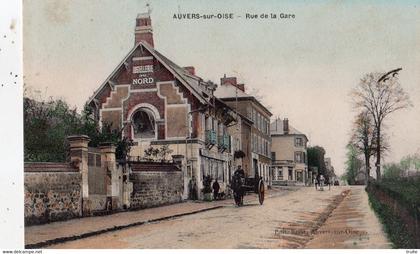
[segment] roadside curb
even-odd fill
[[[230,206],[233,205],[233,200],[232,203],[228,203],[226,199],[225,202],[221,202],[213,207],[204,208],[196,210],[189,212],[182,213],[166,216],[159,218],[135,222],[123,225],[117,225],[110,227],[98,230],[91,231],[79,234],[68,236],[59,237],[38,242],[35,243],[25,244],[25,249],[39,249],[51,245],[71,241],[85,238],[101,234],[119,230],[141,225],[167,220],[174,219],[180,217],[194,214],[208,211]],[[267,196],[267,198],[275,198],[282,195],[275,192]],[[253,200],[248,200],[244,202],[247,204],[253,202]],[[196,202],[199,203],[205,203],[203,202]]]
[[[220,205],[212,207],[201,209],[189,212],[172,215],[159,218],[131,223],[124,225],[120,225],[95,231],[88,232],[77,235],[61,237],[48,240],[36,243],[30,244],[25,245],[25,249],[38,249],[54,244],[61,243],[69,241],[76,240],[105,233],[141,225],[160,221],[173,219],[184,216],[217,209],[225,207],[225,205]]]

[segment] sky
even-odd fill
[[[40,97],[64,98],[70,105],[81,107],[114,69],[134,45],[134,29],[137,13],[147,12],[146,4],[150,2],[155,48],[180,66],[195,66],[196,73],[204,79],[219,83],[222,75],[235,76],[250,91],[261,96],[264,104],[268,106],[275,117],[288,118],[290,124],[308,136],[310,144],[323,146],[338,175],[344,172],[345,155],[355,113],[351,105],[350,91],[367,72],[385,72],[399,67],[403,68],[399,77],[404,90],[410,95],[413,107],[393,114],[386,121],[391,149],[384,162],[399,161],[402,157],[420,151],[420,1],[194,1],[89,0],[50,0],[44,1],[24,0],[23,36],[24,40],[24,85]],[[203,14],[234,13],[234,20],[204,19],[177,20],[172,17],[179,13],[196,13]],[[269,14],[295,14],[294,19],[245,19],[246,14]]]

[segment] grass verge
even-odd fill
[[[411,235],[407,229],[403,221],[398,217],[393,214],[391,209],[387,206],[383,204],[378,200],[370,193],[368,191],[369,201],[371,206],[374,211],[383,225],[388,238],[391,242],[394,248],[410,249],[415,248],[414,236]]]

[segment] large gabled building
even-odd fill
[[[160,147],[167,144],[172,151],[174,155],[181,155],[184,174],[184,199],[189,195],[189,183],[193,178],[197,183],[199,197],[203,186],[203,180],[204,176],[210,175],[213,180],[218,179],[222,190],[226,187],[232,167],[231,138],[227,131],[227,127],[235,123],[235,117],[230,107],[223,102],[214,97],[213,93],[216,87],[213,83],[204,81],[196,75],[194,67],[181,67],[170,60],[154,48],[153,33],[150,14],[139,14],[136,20],[134,46],[95,92],[88,102],[90,106],[94,108],[96,117],[102,126],[106,124],[115,129],[122,129],[122,135],[130,138],[135,142],[131,150],[131,156],[143,157],[146,149],[150,147]]]
[[[226,77],[226,74],[220,81],[220,85],[214,94],[237,112],[242,119],[240,135],[234,137],[240,144],[237,148],[242,150],[245,155],[240,162],[243,166],[246,173],[249,177],[254,177],[256,173],[260,176],[270,185],[271,146],[270,129],[269,127],[272,114],[262,103],[253,96],[246,93],[244,84],[239,84],[236,77]]]

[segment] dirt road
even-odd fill
[[[329,191],[317,191],[313,188],[304,188],[286,195],[266,199],[264,205],[260,206],[257,200],[239,208],[229,204],[223,208],[164,221],[134,227],[55,245],[49,246],[49,248],[356,248],[390,248],[379,223],[367,204],[367,197],[362,187],[334,187]],[[335,245],[330,244],[332,238]]]

